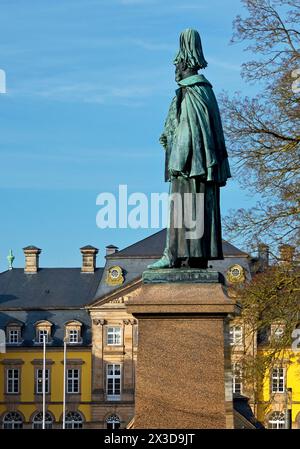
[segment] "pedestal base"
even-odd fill
[[[233,428],[233,416],[230,371],[228,335],[228,314],[235,313],[235,303],[226,296],[221,283],[199,283],[163,282],[165,283],[144,284],[140,296],[128,302],[128,311],[138,319],[139,329],[138,356],[136,382],[136,408],[134,428],[166,428],[199,429],[212,428],[216,429]]]

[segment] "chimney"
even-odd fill
[[[106,246],[106,256],[109,256],[113,254],[119,250],[119,248],[113,245],[110,245]]]
[[[41,252],[41,249],[31,245],[24,248],[23,249],[25,257],[25,267],[24,272],[27,273],[37,273],[37,272],[39,268],[39,256]]]
[[[287,264],[292,263],[294,258],[295,252],[295,247],[287,244],[284,244],[279,247],[280,255],[280,263],[283,264]]]
[[[260,264],[260,268],[261,268],[263,272],[269,265],[269,246],[263,243],[262,243],[258,245],[258,256]]]
[[[92,246],[88,245],[81,248],[80,249],[80,250],[82,254],[82,263],[81,272],[88,273],[94,273],[94,272],[96,268],[96,256],[98,253],[98,249]]]

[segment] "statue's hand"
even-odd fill
[[[167,138],[165,134],[162,134],[159,140],[162,145],[165,148],[163,149],[167,149]]]

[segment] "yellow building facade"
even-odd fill
[[[13,269],[0,274],[0,337],[6,339],[6,351],[1,353],[2,341],[0,343],[0,428],[41,428],[42,406],[41,375],[43,364],[42,336],[47,335],[46,354],[47,387],[46,398],[46,428],[63,428],[64,340],[67,344],[66,383],[66,428],[125,428],[130,426],[134,418],[135,370],[138,357],[138,322],[127,311],[127,299],[139,296],[143,272],[148,264],[161,257],[166,236],[161,232],[120,251],[111,244],[107,249],[105,268],[97,269],[95,260],[98,250],[90,246],[82,247],[82,267],[75,269],[39,269],[39,257],[41,250],[33,246],[25,248],[25,269]],[[240,317],[236,317],[230,323],[230,336],[232,367],[232,387],[235,402],[247,398],[255,416],[267,428],[300,428],[300,348],[286,354],[282,365],[276,371],[267,373],[262,386],[257,388],[255,395],[252,388],[244,382],[240,360],[247,354],[254,357],[259,351],[266,351],[267,347],[257,343],[257,336],[250,337]],[[251,279],[253,273],[249,256],[224,241],[224,261],[216,261],[214,268],[222,274],[229,290],[233,283]],[[239,421],[238,428],[255,428],[257,424],[235,411],[235,421]]]
[[[0,414],[3,427],[12,427],[20,414],[23,428],[40,428],[42,424],[40,419],[43,406],[42,400],[41,379],[37,372],[43,368],[43,348],[38,349],[7,349],[6,353],[0,355],[0,385],[4,387],[0,391]],[[78,428],[91,426],[91,349],[77,349],[67,348],[67,354],[66,371],[75,370],[79,372],[79,384],[78,393],[66,393],[66,428]],[[47,428],[62,428],[63,402],[64,356],[63,351],[52,348],[46,348],[46,370],[49,372],[46,399]],[[18,384],[12,393],[7,386],[10,381],[9,376],[12,370],[17,370],[18,374],[14,376],[13,383]],[[11,413],[14,419],[11,421]]]
[[[300,429],[300,350],[286,351],[283,358],[282,363],[274,366],[272,370],[269,370],[266,374],[258,395],[257,413],[259,420],[265,423],[265,427],[276,429],[285,428]]]

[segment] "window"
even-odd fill
[[[120,427],[120,420],[118,416],[114,414],[114,415],[109,416],[106,421],[106,425],[107,429],[119,429]]]
[[[81,429],[83,426],[83,419],[80,413],[78,412],[69,412],[66,414],[65,421],[65,425],[66,429]]]
[[[6,414],[3,419],[3,429],[22,429],[23,425],[23,420],[21,416],[18,412],[10,412]]]
[[[230,327],[229,335],[230,339],[230,344],[233,345],[242,345],[243,343],[243,329],[241,325],[234,325]]]
[[[272,369],[272,393],[284,393],[285,391],[285,377],[284,368],[277,368],[279,367]]]
[[[16,329],[16,328],[14,329],[9,329],[8,332],[8,343],[11,344],[18,344],[20,341],[20,329]]]
[[[76,329],[70,329],[68,333],[69,333],[69,339],[68,339],[70,344],[78,343],[79,341],[79,331]]]
[[[32,427],[34,429],[42,429],[43,427],[43,414],[42,412],[38,412],[34,417],[32,421],[33,422]],[[46,412],[45,417],[45,428],[48,429],[52,429],[53,423],[53,419],[50,413]]]
[[[7,369],[7,387],[6,392],[9,394],[18,394],[19,392],[19,381],[20,373],[19,369]]]
[[[43,369],[37,369],[36,372],[36,394],[42,394],[43,392]],[[50,392],[49,387],[49,383],[50,371],[51,370],[47,369],[45,371],[45,393],[47,394]]]
[[[283,412],[274,412],[269,416],[268,427],[270,429],[284,429],[285,427],[285,413]]]
[[[120,400],[121,386],[121,365],[117,364],[108,364],[107,367],[107,399],[110,400]]]
[[[67,372],[67,393],[72,394],[76,394],[80,392],[80,378],[79,369],[68,369]]]
[[[240,365],[236,363],[233,364],[232,375],[232,389],[233,393],[240,394],[242,393],[242,371]]]
[[[69,344],[77,344],[82,342],[81,333],[81,331],[82,323],[76,320],[72,320],[65,323],[65,335],[66,339]]]
[[[107,327],[107,345],[121,345],[121,327]]]
[[[38,332],[38,343],[42,343],[44,342],[44,338],[46,339],[46,343],[48,343],[49,339],[49,334],[48,330],[44,329],[39,329]]]
[[[46,320],[44,320],[36,323],[35,322],[36,334],[36,343],[39,344],[43,344],[44,340],[44,336],[46,339],[46,343],[50,343],[51,339],[51,331],[52,323]]]

